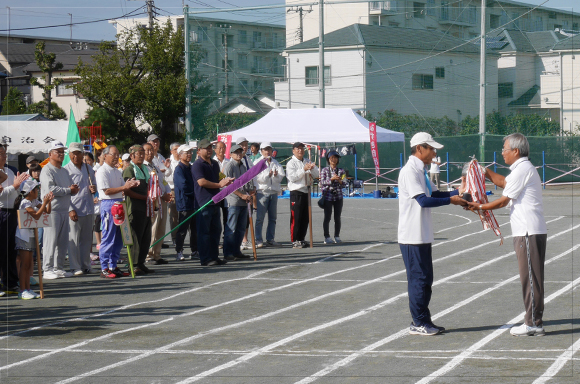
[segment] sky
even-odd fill
[[[70,0],[53,0],[49,2],[45,0],[2,0],[3,6],[0,10],[0,33],[5,34],[10,26],[11,34],[67,38],[71,36],[70,19],[72,14],[73,25],[72,32],[73,39],[97,40],[115,40],[115,27],[107,21],[93,22],[91,21],[121,17],[135,11],[130,17],[146,17],[145,9],[138,9],[145,6],[145,0],[100,0],[89,3],[98,5],[78,6],[89,1]],[[158,9],[159,14],[163,16],[183,14],[183,2],[192,9],[230,8],[269,5],[283,5],[285,0],[155,0],[154,4]],[[281,8],[264,10],[212,13],[205,16],[212,17],[277,24],[285,24],[285,10]],[[576,0],[528,0],[521,2],[536,5],[542,4],[546,7],[574,11],[574,6],[580,13],[580,2]],[[67,25],[51,28],[38,28],[63,24]],[[33,29],[19,30],[21,28],[37,28]]]

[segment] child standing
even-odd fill
[[[19,298],[27,300],[41,297],[30,289],[30,269],[33,262],[32,256],[35,249],[34,238],[34,233],[32,229],[24,229],[18,228],[16,232],[16,248],[19,253],[20,266],[19,271],[19,281],[20,287]],[[20,193],[15,202],[15,208],[22,210],[24,209],[35,219],[39,219],[43,213],[49,214],[51,210],[51,201],[53,197],[53,193],[48,193],[43,200],[42,205],[38,198],[40,185],[35,179],[29,179],[20,185]]]

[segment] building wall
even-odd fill
[[[511,102],[517,99],[535,85],[541,85],[537,73],[537,60],[535,55],[518,53],[514,54],[510,53],[501,57],[498,61],[498,69],[499,75],[498,80],[499,84],[512,84],[512,97],[507,97],[505,93],[498,95],[498,110],[501,114],[506,115],[515,112],[507,105]]]
[[[578,101],[578,89],[580,89],[580,77],[577,75],[580,74],[580,60],[573,53],[567,52],[562,54],[562,65],[561,72],[563,77],[562,104],[562,117],[563,115],[562,127],[564,131],[580,132],[579,126],[580,122],[580,104]]]
[[[416,0],[410,1],[400,0],[379,2],[340,4],[325,5],[325,33],[356,23],[394,26],[421,29],[433,29],[442,31],[456,37],[467,39],[480,36],[481,2],[477,0],[457,2],[443,0]],[[580,14],[542,7],[535,10],[523,17],[518,18],[537,5],[532,5],[508,3],[501,2],[488,2],[486,29],[490,30],[500,26],[527,31],[553,30],[559,28],[579,30]],[[304,17],[304,41],[318,37],[318,6],[314,6],[313,11]],[[290,12],[286,14],[287,38],[288,46],[297,44],[296,33],[299,28],[299,19],[296,13]],[[287,5],[303,2],[300,0],[286,0]],[[416,4],[425,6],[415,7]],[[441,6],[447,2],[448,6]]]
[[[355,49],[335,50],[329,49],[325,51],[325,67],[330,67],[330,84],[326,84],[325,101],[326,108],[351,108],[364,110],[365,104],[363,66],[362,49]],[[318,67],[318,52],[310,52],[290,53],[287,59],[290,76],[289,83],[287,78],[285,82],[276,82],[276,102],[280,108],[290,108],[295,109],[314,108],[319,106],[319,89],[318,84],[306,85],[306,67]],[[288,84],[290,84],[291,93],[289,98],[288,91]]]
[[[85,99],[81,98],[76,95],[58,95],[56,89],[53,89],[52,94],[52,102],[56,103],[66,114],[68,120],[70,112],[71,105],[72,106],[73,112],[77,121],[83,120],[89,108],[89,107]],[[53,74],[53,78],[62,78],[66,84],[73,84],[78,78],[71,72],[61,72]],[[39,87],[31,86],[31,102],[35,103],[43,100],[43,92]],[[33,73],[32,76],[38,77],[44,75],[41,73]]]

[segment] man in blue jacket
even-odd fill
[[[187,218],[195,212],[195,203],[194,182],[191,170],[192,149],[186,145],[182,145],[178,148],[179,164],[175,167],[173,177],[176,208],[178,215],[179,224],[183,223]],[[176,256],[176,261],[181,261],[185,260],[183,253],[185,236],[190,228],[190,238],[191,258],[193,259],[197,254],[197,238],[196,219],[192,218],[186,223],[180,226],[177,231],[175,243],[177,255]]]

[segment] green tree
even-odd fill
[[[169,20],[164,26],[155,25],[152,30],[141,28],[123,32],[117,36],[119,43],[107,42],[102,43],[98,54],[92,57],[92,63],[80,62],[75,70],[81,81],[75,85],[78,92],[82,94],[93,109],[102,109],[115,119],[116,123],[115,129],[104,133],[108,141],[116,143],[128,140],[132,143],[142,143],[150,132],[138,130],[137,122],[147,122],[165,144],[179,136],[175,131],[174,127],[180,117],[184,116],[185,106],[184,39],[182,27],[175,32]],[[201,77],[194,71],[194,84],[199,89],[195,92],[198,96],[200,108],[194,112],[204,120],[209,102],[204,101],[209,95],[209,87],[201,86]],[[192,46],[195,67],[202,57],[199,47]]]
[[[131,137],[118,134],[120,128],[118,124],[117,119],[104,109],[98,108],[92,108],[87,111],[87,116],[78,123],[81,134],[81,138],[86,138],[90,133],[86,127],[95,126],[101,126],[101,135],[104,136],[104,141],[109,144],[113,144],[118,147],[120,152],[126,152],[131,145],[135,144]],[[110,140],[112,134],[115,138],[115,140]]]
[[[198,133],[197,138],[215,138],[218,133],[223,133],[242,128],[254,122],[263,117],[262,115],[241,113],[237,114],[216,113],[208,116],[205,122],[204,131]]]
[[[54,104],[52,101],[52,90],[62,83],[62,79],[58,78],[53,79],[53,72],[63,69],[63,64],[59,62],[56,62],[56,57],[55,53],[49,53],[45,51],[45,42],[40,42],[36,45],[35,54],[35,61],[39,68],[44,74],[44,80],[42,83],[38,78],[32,77],[30,80],[31,85],[41,88],[43,92],[44,103],[42,104],[46,109],[42,113],[46,118],[53,119],[50,117],[55,115],[51,110]]]
[[[2,103],[2,115],[11,115],[22,114],[26,113],[26,105],[24,101],[22,92],[14,87],[10,87]]]
[[[43,115],[47,118],[51,120],[60,120],[68,118],[65,111],[60,108],[56,103],[52,102],[50,108],[47,108],[45,100],[35,103],[31,104],[27,109],[26,113],[34,114],[38,113]],[[50,111],[49,113],[46,111]]]

